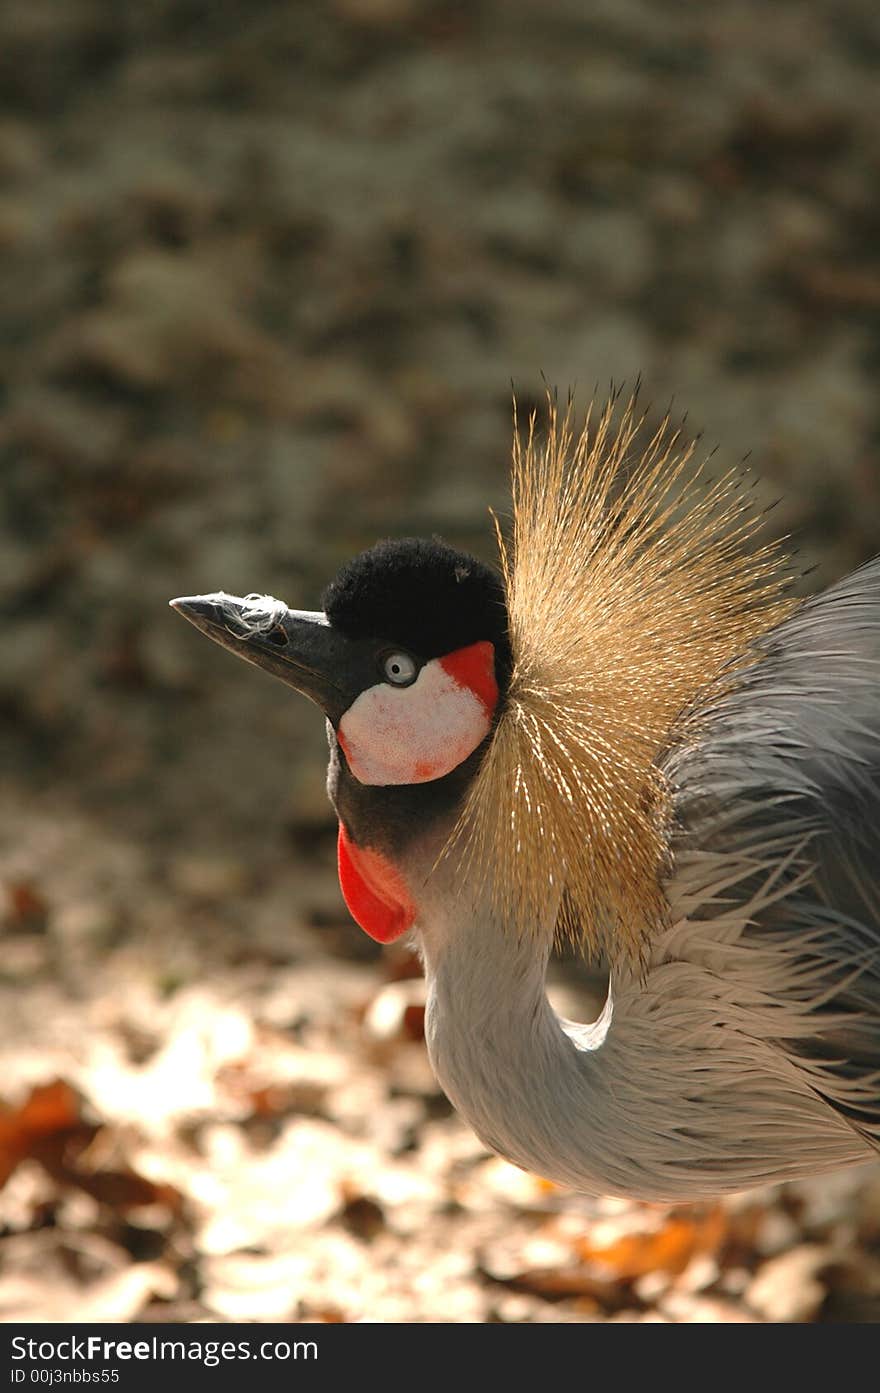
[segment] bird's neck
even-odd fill
[[[487,1146],[518,1165],[566,1185],[587,1192],[632,1191],[631,1161],[622,1168],[602,1137],[601,1079],[597,1076],[595,1055],[607,1029],[610,1007],[594,1026],[577,1027],[556,1016],[546,997],[545,974],[552,942],[556,905],[548,906],[548,919],[537,934],[519,938],[499,923],[484,899],[454,892],[434,895],[422,914],[419,928],[429,989],[425,1034],[433,1067],[446,1093]]]

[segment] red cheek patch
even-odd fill
[[[356,846],[349,838],[344,826],[340,822],[338,838],[338,874],[343,897],[353,918],[366,933],[382,944],[393,942],[415,923],[416,912],[403,879],[393,863],[376,850]]]
[[[469,689],[481,702],[490,716],[494,712],[498,699],[498,691],[494,663],[494,647],[489,641],[480,641],[450,653],[439,660],[441,666],[459,686]]]
[[[462,763],[489,734],[499,693],[494,670],[494,646],[483,640],[423,664],[415,683],[401,688],[381,682],[361,692],[340,720],[337,735],[351,772],[363,784],[375,786],[408,785],[440,779]]]

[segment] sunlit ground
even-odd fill
[[[880,1302],[880,1172],[875,1168],[736,1198],[721,1205],[679,1209],[573,1196],[490,1155],[452,1112],[433,1081],[422,1040],[423,983],[404,952],[368,962],[351,961],[362,940],[339,906],[330,863],[315,869],[297,858],[256,894],[230,860],[172,856],[160,878],[146,853],[102,839],[97,863],[93,828],[36,808],[18,811],[19,844],[0,861],[5,897],[0,1066],[6,1110],[0,1121],[1,1316],[6,1320],[738,1321],[872,1318]],[[229,897],[262,904],[248,941],[223,928]],[[555,1003],[571,1015],[596,1010],[589,994],[559,977]],[[325,920],[322,928],[306,927],[304,914]],[[311,872],[305,903],[299,884]]]

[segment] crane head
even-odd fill
[[[325,591],[321,612],[292,610],[273,597],[252,595],[242,599],[220,593],[174,599],[171,606],[214,641],[313,700],[326,716],[331,752],[329,792],[340,819],[339,869],[342,888],[353,916],[369,934],[387,943],[410,927],[416,912],[399,867],[411,839],[447,823],[457,811],[497,721],[510,676],[511,657],[503,582],[498,572],[473,557],[436,540],[404,539],[379,543],[347,563]]]

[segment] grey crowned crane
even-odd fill
[[[735,473],[709,483],[666,422],[649,440],[633,407],[608,406],[577,429],[551,405],[546,436],[514,433],[512,537],[500,542],[499,571],[436,540],[385,540],[348,563],[327,587],[321,612],[295,611],[268,596],[214,594],[176,599],[171,604],[210,638],[312,699],[325,714],[330,751],[328,791],[339,820],[339,878],[349,910],[365,931],[386,944],[410,932],[429,981],[426,1039],[437,1080],[486,1145],[515,1163],[575,1189],[662,1201],[704,1198],[872,1159],[880,1146],[880,560],[810,599],[792,600],[784,557],[758,542],[758,523]],[[589,1025],[559,1018],[545,998],[545,970],[560,932],[607,960],[611,985],[602,1015]]]

